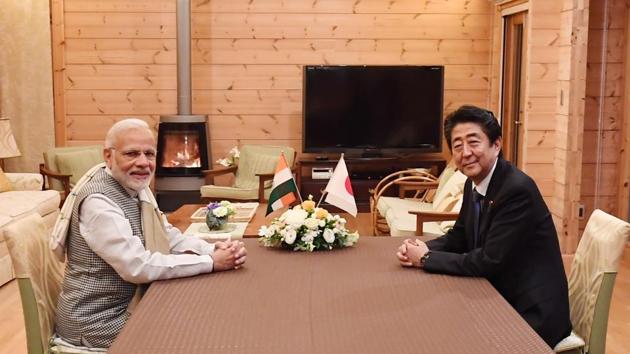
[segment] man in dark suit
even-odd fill
[[[535,183],[531,178],[501,157],[501,128],[491,112],[472,106],[463,106],[446,118],[444,125],[446,139],[458,169],[468,177],[465,185],[462,207],[458,218],[453,228],[443,236],[425,243],[419,240],[405,240],[398,250],[397,256],[401,265],[419,267],[429,272],[466,276],[485,277],[545,341],[551,348],[571,333],[569,313],[567,282],[563,267],[556,231],[549,211]]]

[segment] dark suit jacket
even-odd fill
[[[473,235],[474,212],[472,204],[472,183],[469,178],[465,184],[462,208],[454,227],[444,236],[426,243],[432,252],[424,265],[425,271],[457,275],[485,277],[531,326],[551,347],[570,334],[571,328],[569,313],[567,281],[564,271],[556,231],[549,211],[535,183],[531,178],[500,157],[483,201],[479,235],[479,246],[473,250]]]

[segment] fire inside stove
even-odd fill
[[[200,151],[199,136],[196,131],[172,131],[166,133],[164,137],[164,148],[162,151],[162,163],[161,167],[168,168],[197,168],[201,167],[201,156]]]

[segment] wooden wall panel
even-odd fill
[[[289,1],[276,0],[192,0],[193,11],[198,12],[229,13],[233,12],[280,13],[379,13],[465,13],[477,14],[490,12],[488,5],[482,1],[458,0],[400,0],[384,3],[380,0],[293,0]],[[94,0],[68,0],[66,7],[67,11],[76,12],[90,12],[94,11],[115,12],[175,12],[175,2],[171,1],[139,0],[115,0],[99,1],[96,5]]]
[[[588,61],[586,76],[586,94],[584,124],[584,152],[582,164],[582,186],[581,190],[582,200],[586,208],[585,219],[580,222],[580,227],[584,227],[587,219],[596,207],[617,216],[619,209],[617,198],[621,168],[620,158],[623,142],[621,129],[623,125],[624,110],[623,105],[625,78],[625,69],[624,58],[626,51],[626,22],[629,4],[622,0],[611,0],[607,2],[590,2]]]
[[[491,4],[486,0],[403,0],[386,2],[378,0],[192,0],[193,113],[209,115],[213,160],[225,155],[232,146],[246,142],[277,144],[287,143],[301,150],[302,69],[304,65],[445,65],[445,113],[467,103],[485,106],[489,104],[490,74]],[[64,98],[58,119],[63,123],[64,145],[78,145],[98,142],[112,123],[126,116],[138,116],[155,126],[160,114],[176,113],[176,73],[175,0],[64,0],[63,10],[57,17],[62,19],[63,45],[56,49],[63,55],[62,76],[56,80],[63,88]]]

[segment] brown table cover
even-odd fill
[[[245,240],[249,253],[246,266],[240,270],[203,275],[195,277],[155,282],[150,288],[110,350],[109,353],[389,353],[528,353],[554,353],[544,342],[494,289],[485,279],[428,274],[420,270],[400,267],[395,257],[395,250],[402,240],[397,238],[362,237],[356,247],[326,252],[306,253],[264,248],[254,240]]]

